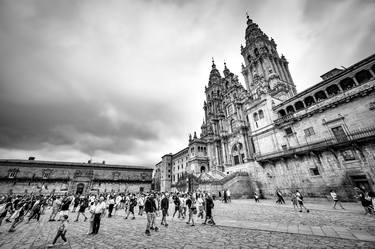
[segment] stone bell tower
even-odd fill
[[[242,73],[245,79],[246,86],[251,95],[254,99],[261,98],[266,95],[270,95],[282,101],[296,94],[296,88],[288,68],[288,62],[283,55],[280,57],[277,51],[277,46],[273,38],[269,39],[267,35],[247,16],[247,26],[245,36],[246,43],[245,47],[241,45],[241,53],[245,61],[245,65],[242,65]]]

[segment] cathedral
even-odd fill
[[[165,154],[159,163],[155,165],[153,175],[154,187],[162,191],[188,191],[198,188],[213,192],[228,188],[238,196],[251,196],[251,193],[258,192],[264,196],[271,196],[278,189],[287,194],[297,189],[312,197],[326,197],[333,188],[342,196],[348,199],[353,198],[353,187],[360,187],[375,192],[375,55],[370,56],[347,68],[331,70],[321,76],[321,82],[299,93],[298,94],[288,67],[288,62],[284,55],[279,55],[275,41],[267,36],[248,16],[245,35],[245,46],[241,45],[241,53],[243,57],[242,72],[246,88],[240,82],[237,75],[233,74],[224,62],[224,72],[220,73],[213,59],[207,86],[205,88],[206,99],[203,104],[204,118],[199,137],[195,131],[189,138],[187,147],[174,154]]]

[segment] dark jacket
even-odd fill
[[[147,198],[144,205],[144,209],[146,213],[152,213],[156,211],[156,205],[154,199],[149,197],[150,198]]]
[[[166,210],[168,210],[169,206],[169,199],[166,197],[164,197],[161,201],[161,209]]]
[[[189,197],[186,201],[186,204],[190,210],[192,203],[192,202],[190,198]]]

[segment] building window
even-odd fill
[[[236,155],[234,157],[234,164],[236,165],[240,163],[239,161],[239,157],[240,156]]]
[[[42,173],[42,178],[44,179],[48,179],[51,173],[51,170],[43,170]]]
[[[258,115],[258,113],[254,113],[253,116],[255,122],[259,120]]]
[[[233,118],[230,122],[231,132],[234,132],[235,124],[234,126],[234,121]]]
[[[294,134],[293,133],[292,129],[293,128],[289,127],[285,129],[285,132],[287,136]]]
[[[15,178],[17,174],[19,171],[19,169],[12,169],[8,170],[8,177],[11,178]]]
[[[228,115],[230,115],[234,113],[234,110],[233,105],[229,105],[227,109],[228,113]]]
[[[168,178],[172,177],[170,176],[172,175],[168,175]]]
[[[263,119],[264,118],[264,114],[263,110],[259,110],[259,119]]]
[[[317,167],[315,168],[310,168],[310,174],[314,176],[320,175],[320,173]]]
[[[341,152],[343,157],[345,161],[348,161],[355,160],[355,156],[353,151],[350,149],[348,150],[346,150]]]
[[[304,132],[306,137],[308,137],[314,135],[315,135],[315,131],[314,131],[313,127],[310,127],[304,130]]]
[[[170,168],[168,171],[169,172],[171,172]]]

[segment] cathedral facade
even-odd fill
[[[283,55],[279,56],[276,43],[271,39],[248,17],[245,35],[246,46],[241,46],[241,54],[244,60],[242,71],[246,88],[239,82],[238,76],[232,73],[225,63],[222,75],[213,60],[208,82],[205,88],[206,98],[203,105],[204,119],[199,137],[196,133],[189,136],[188,146],[177,153],[164,155],[154,169],[154,179],[162,191],[176,190],[179,182],[192,180],[186,175],[193,175],[197,178],[208,178],[220,179],[239,172],[247,172],[253,189],[266,196],[271,195],[278,189],[286,193],[298,189],[310,196],[325,196],[332,187],[341,195],[351,198],[354,186],[365,188],[375,192],[375,55],[370,56],[345,69],[334,69],[322,75],[322,82],[298,93],[288,68],[288,62]]]

